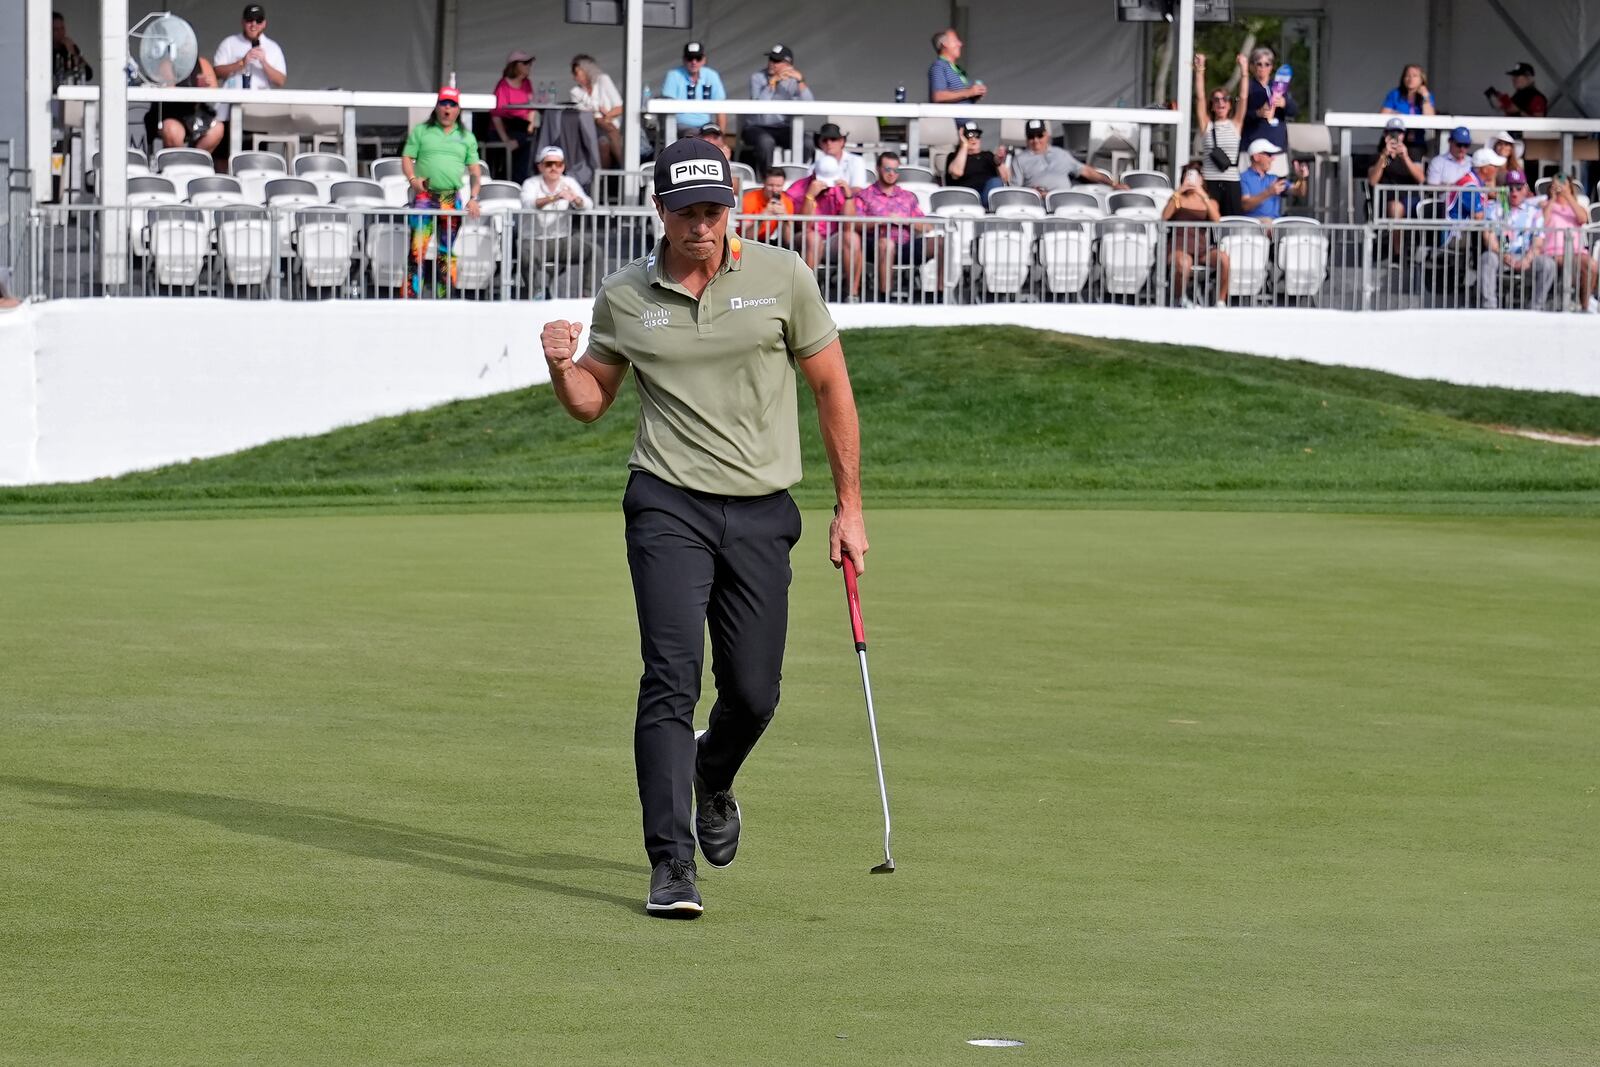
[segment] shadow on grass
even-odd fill
[[[358,857],[404,864],[425,870],[489,881],[577,899],[614,904],[642,914],[642,898],[627,897],[517,872],[604,871],[640,876],[642,866],[568,853],[519,853],[487,841],[313,808],[226,796],[139,787],[95,786],[0,774],[0,784],[73,802],[70,808],[118,811],[148,811],[205,821],[232,832],[272,838]]]

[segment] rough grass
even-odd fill
[[[1513,438],[1486,428],[1491,424],[1600,435],[1600,399],[1416,381],[1374,372],[1249,357],[1189,348],[1087,339],[1016,328],[856,330],[845,339],[863,418],[865,480],[869,503],[926,506],[959,503],[987,506],[1083,505],[1600,512],[1600,451]],[[0,490],[0,509],[11,517],[120,509],[257,508],[390,504],[410,507],[613,504],[620,492],[637,406],[631,386],[600,423],[584,427],[567,418],[543,387],[467,401],[205,460],[83,485]],[[827,500],[826,471],[807,395],[802,423],[810,479],[798,489],[804,503]]]

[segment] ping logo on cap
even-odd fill
[[[713,160],[686,160],[672,165],[669,172],[670,184],[676,185],[686,182],[707,179],[720,182],[723,180],[723,164]]]

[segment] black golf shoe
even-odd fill
[[[741,828],[740,810],[731,790],[710,791],[697,773],[694,782],[696,798],[695,831],[701,853],[712,867],[722,869],[733,863],[738,848]]]
[[[649,914],[665,918],[695,919],[702,915],[703,905],[696,884],[696,868],[693,861],[665,860],[654,866],[646,909]]]

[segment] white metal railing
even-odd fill
[[[1385,220],[1365,225],[1323,224],[1304,218],[1187,223],[1161,222],[1154,206],[1113,215],[1070,206],[1057,215],[958,213],[912,219],[851,216],[737,216],[729,223],[747,239],[782,244],[803,256],[829,301],[880,303],[1102,302],[1141,306],[1308,306],[1355,311],[1419,308],[1524,307],[1534,310],[1582,310],[1594,292],[1600,227],[1565,231],[1562,249],[1523,257],[1501,254],[1519,236],[1503,223]],[[567,213],[530,211],[513,202],[474,221],[451,211],[299,204],[158,204],[118,208],[84,205],[36,207],[28,217],[21,294],[36,299],[99,296],[215,296],[239,300],[376,299],[516,300],[591,297],[604,275],[646,254],[660,237],[658,218],[642,206]]]
[[[646,107],[649,114],[664,116],[664,136],[667,143],[676,138],[676,115],[683,112],[740,115],[783,114],[791,117],[791,150],[798,161],[805,146],[805,119],[833,116],[904,119],[907,126],[907,158],[917,159],[922,141],[920,124],[924,119],[951,123],[956,115],[972,119],[1021,120],[1036,119],[1066,123],[1101,123],[1135,127],[1139,167],[1146,170],[1153,164],[1152,133],[1156,128],[1174,128],[1180,124],[1178,114],[1170,110],[1093,107],[1000,105],[965,102],[954,104],[902,103],[863,101],[681,100],[652,98]]]

